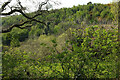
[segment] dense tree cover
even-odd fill
[[[74,6],[71,8],[64,8],[57,10],[52,10],[49,14],[47,13],[37,17],[35,18],[46,22],[47,25],[39,24],[36,22],[31,22],[32,25],[31,28],[25,29],[13,28],[11,32],[2,34],[3,46],[3,79],[14,78],[42,78],[74,78],[72,79],[81,78],[116,78],[117,74],[117,62],[118,56],[115,54],[120,53],[117,38],[118,31],[116,27],[114,25],[109,27],[108,26],[108,25],[112,25],[113,20],[115,14],[111,12],[111,6],[110,6],[103,4],[98,4],[89,2],[87,5],[82,5]],[[10,26],[15,23],[19,23],[22,19],[24,22],[25,18],[21,15],[16,15],[18,16],[14,16],[4,17],[2,20],[3,28]],[[34,13],[29,14],[33,16]],[[106,25],[107,26],[102,26],[102,25]],[[23,27],[26,25],[22,26]]]
[[[53,29],[56,29],[56,26],[59,26],[61,29],[61,31],[65,31],[74,24],[74,25],[89,24],[102,24],[111,23],[113,18],[113,14],[111,12],[111,6],[104,5],[102,4],[98,4],[94,3],[94,4],[81,5],[75,6],[71,8],[64,8],[57,10],[51,10],[51,12],[54,11],[54,13],[49,13],[48,15],[48,13],[41,15],[43,16],[39,16],[36,18],[46,22],[47,24],[46,26],[41,24],[35,23],[37,22],[32,22],[31,24],[33,25],[29,32],[25,32],[23,33],[21,32],[22,30],[18,30],[22,33],[21,34],[19,33],[22,37],[24,34],[25,33],[28,33],[29,35],[30,36],[40,36],[42,34],[47,34],[45,35],[52,34],[56,33],[57,32]],[[3,18],[2,21],[3,28],[8,28],[6,27],[10,26],[15,23],[19,23],[27,19],[21,16],[23,15],[19,15],[17,16],[11,16]],[[31,13],[31,15],[33,14],[35,13]],[[23,40],[23,41],[25,40],[21,37]],[[23,28],[25,26],[24,24]],[[26,34],[27,36],[25,38],[28,36],[27,34]],[[4,39],[3,42],[5,42]],[[11,43],[6,43],[9,44]],[[21,39],[20,41],[22,41]]]
[[[69,37],[65,44],[67,46],[64,46],[61,53],[60,54],[56,48],[58,44],[56,41],[56,39],[51,40],[52,44],[52,47],[47,46],[47,44],[40,44],[48,48],[47,50],[50,50],[50,54],[49,55],[47,54],[46,56],[38,57],[38,53],[28,53],[24,51],[23,52],[14,47],[14,49],[10,48],[9,51],[4,53],[3,56],[3,75],[4,79],[9,78],[115,78],[116,76],[116,69],[117,69],[116,65],[117,65],[116,61],[118,57],[117,58],[116,53],[120,53],[118,51],[119,45],[118,47],[117,36],[117,29],[111,30],[106,31],[103,27],[99,28],[99,26],[92,26],[94,27],[85,28],[84,32],[80,29],[69,29],[69,33],[67,33],[65,34]],[[71,37],[70,35],[71,32]]]
[[[119,8],[118,7],[118,3],[114,2],[113,1],[111,11],[114,15],[114,18],[112,18],[116,21],[114,22],[118,22],[118,14]]]

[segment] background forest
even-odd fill
[[[71,8],[64,8],[52,10],[50,10],[50,13],[45,13],[37,17],[37,19],[44,21],[48,25],[40,24],[36,23],[38,22],[34,22],[30,23],[32,24],[31,28],[24,29],[14,28],[13,28],[11,32],[5,33],[2,34],[2,44],[3,49],[2,64],[2,73],[3,79],[14,78],[30,78],[28,79],[34,78],[45,79],[52,78],[56,79],[61,78],[68,78],[72,79],[87,78],[89,79],[94,78],[116,78],[118,75],[118,64],[117,62],[118,58],[117,53],[120,53],[118,43],[118,31],[116,18],[116,14],[113,10],[114,8],[112,4],[102,4],[96,3],[92,4],[90,1],[87,5],[82,5],[74,6]],[[15,23],[19,23],[27,19],[21,15],[14,15],[16,16],[11,16],[3,17],[2,20],[2,24],[3,28],[7,28]],[[30,15],[34,15],[34,11],[33,13],[27,13]]]

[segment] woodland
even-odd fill
[[[108,80],[108,78],[113,78],[111,79],[118,78],[119,76],[119,62],[118,64],[120,49],[118,39],[118,15],[116,11],[115,12],[116,7],[116,3],[105,4],[88,2],[86,5],[82,5],[74,6],[71,8],[52,9],[47,12],[45,11],[44,13],[37,16],[34,16],[34,20],[33,18],[27,18],[22,14],[18,15],[14,15],[3,17],[2,18],[2,34],[0,34],[0,37],[2,37],[2,75],[1,73],[2,77],[3,80],[10,79],[42,79],[52,79],[56,80],[60,79],[81,80],[86,79],[90,80],[95,79],[99,79],[97,78]],[[24,14],[27,15],[32,16],[36,14],[36,12],[30,12],[32,13],[28,13]],[[22,25],[21,26],[22,22],[24,21],[29,21],[24,24]],[[20,23],[21,23],[20,26],[16,24]]]

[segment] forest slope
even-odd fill
[[[47,24],[46,26],[42,24],[39,24],[35,22],[31,23],[32,24],[31,28],[22,30],[18,28],[14,28],[11,32],[7,33],[3,33],[2,39],[3,41],[3,79],[14,78],[29,78],[27,79],[39,78],[43,79],[44,78],[74,78],[72,79],[81,78],[116,78],[118,75],[118,70],[117,72],[118,67],[117,60],[118,58],[117,53],[120,53],[119,50],[120,50],[118,45],[117,36],[118,33],[117,26],[113,21],[114,15],[111,11],[111,5],[107,4],[104,4],[90,3],[86,5],[82,5],[74,6],[71,8],[64,8],[57,10],[50,10],[54,12],[55,13],[44,14],[40,16],[36,17],[39,19],[46,22]],[[6,17],[2,19],[3,28],[7,28],[7,27],[12,25],[12,24],[21,22],[22,21],[26,19],[21,15],[16,15],[18,16],[12,16]],[[34,14],[35,13],[31,13],[30,15]]]

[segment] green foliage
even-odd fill
[[[117,58],[116,53],[119,53],[118,50],[117,33],[117,32],[115,29],[111,31],[112,30],[107,30],[103,28],[96,25],[96,26],[89,27],[84,29],[84,30],[70,28],[68,34],[72,33],[71,34],[73,38],[69,38],[69,40],[67,40],[65,44],[67,46],[63,47],[63,52],[58,52],[57,48],[58,44],[56,39],[55,38],[51,39],[53,46],[50,47],[43,43],[40,45],[44,46],[49,47],[48,50],[50,50],[52,54],[46,55],[48,56],[43,56],[43,58],[36,58],[38,54],[34,53],[31,53],[23,52],[17,49],[14,49],[10,48],[9,51],[4,53],[3,58],[3,77],[4,79],[13,78],[115,78],[116,76],[116,60]],[[45,36],[41,36],[42,39],[46,40]],[[68,35],[69,37],[71,36],[69,35]],[[9,71],[8,69],[9,67]]]
[[[60,27],[56,25],[54,28],[54,33],[56,34],[60,32]]]
[[[12,47],[16,47],[20,46],[20,43],[18,39],[15,38],[14,37],[10,43],[11,48]]]
[[[12,35],[9,33],[5,34],[2,34],[2,37],[3,45],[10,45]]]
[[[3,34],[2,33],[2,37],[3,45],[8,45],[9,47],[11,43],[12,45],[15,44],[15,45],[19,46],[20,45],[19,42],[25,41],[26,38],[28,38],[28,30],[23,30],[16,28],[14,28],[11,32]],[[14,43],[14,41],[15,41],[15,42]],[[16,43],[17,43],[18,44],[16,44]]]
[[[34,38],[34,37],[38,37],[43,34],[44,31],[41,29],[41,26],[44,27],[41,25],[35,25],[37,26],[32,26],[31,31],[29,33],[29,37]]]
[[[106,17],[106,15],[110,12],[106,11],[102,11],[100,15],[102,18]]]
[[[111,13],[112,13],[114,17],[113,18],[113,19],[116,23],[118,20],[118,10],[119,12],[118,3],[117,2],[113,2],[111,8]]]
[[[47,13],[37,17],[37,19],[42,20],[40,21],[45,21],[47,25],[37,24],[36,22],[32,22],[33,26],[31,26],[31,29],[26,29],[20,30],[22,29],[15,28],[10,32],[5,34],[4,33],[2,37],[3,43],[3,53],[3,79],[16,78],[20,79],[21,78],[29,78],[27,79],[36,78],[71,78],[75,79],[84,78],[115,78],[117,73],[116,72],[117,67],[115,66],[117,65],[116,61],[118,58],[117,53],[120,53],[118,47],[119,49],[117,38],[118,31],[114,28],[110,28],[106,26],[102,27],[97,25],[91,26],[84,26],[86,25],[95,23],[96,24],[103,21],[103,23],[112,20],[114,14],[110,12],[111,7],[103,4],[93,4],[90,2],[86,5],[81,5],[75,6],[72,8],[63,8],[58,10],[54,10],[55,12],[56,13],[52,13],[52,9],[48,15]],[[19,16],[9,17],[3,18],[3,22],[2,22],[4,27],[9,26],[10,26],[15,23],[17,23],[21,20],[25,20],[24,19],[20,14]],[[35,13],[32,13],[28,15],[31,15]],[[25,39],[28,38],[28,40]],[[53,21],[50,20],[55,20]],[[22,26],[23,27],[26,25]]]
[[[75,6],[71,8],[62,8],[58,10],[54,10],[55,12],[56,13],[52,13],[53,10],[52,9],[48,15],[47,13],[42,15],[41,15],[36,18],[36,19],[46,22],[47,26],[33,22],[31,24],[35,25],[30,28],[32,29],[27,30],[23,30],[17,29],[13,30],[13,31],[12,35],[14,33],[19,34],[20,38],[19,36],[19,41],[21,42],[25,40],[27,38],[31,38],[29,37],[33,38],[38,37],[43,34],[50,35],[50,34],[54,34],[59,35],[68,29],[73,26],[75,27],[75,25],[80,24],[83,22],[87,24],[95,24],[100,23],[99,18],[104,19],[103,22],[103,23],[106,22],[111,22],[114,16],[112,15],[115,14],[113,10],[114,10],[114,7],[102,4],[93,4],[90,2],[89,1],[88,5],[81,5]],[[3,17],[2,20],[2,24],[4,28],[8,28],[6,27],[10,26],[15,23],[20,23],[25,20],[27,20],[21,15],[18,15],[16,16]],[[9,46],[10,42],[8,43],[9,42],[4,41],[6,45],[6,42]],[[27,15],[31,15],[30,16],[34,14],[35,13],[31,13]],[[25,26],[24,24],[23,28]],[[3,39],[5,40],[5,38]]]

